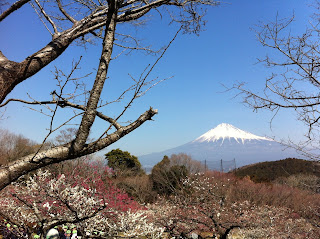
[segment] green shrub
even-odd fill
[[[141,164],[136,156],[130,154],[129,152],[120,150],[121,149],[115,149],[105,154],[106,158],[108,161],[108,165],[109,167],[114,169],[116,173],[117,176],[124,176],[141,175],[145,173],[141,167]]]

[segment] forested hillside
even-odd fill
[[[277,161],[269,162],[264,162],[246,166],[238,169],[234,172],[236,176],[241,177],[249,176],[252,181],[257,182],[270,182],[278,178],[283,177],[290,177],[288,176],[299,174],[312,175],[320,177],[320,163],[318,162],[304,160],[300,159],[292,158],[288,158],[286,159]]]

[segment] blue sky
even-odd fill
[[[230,0],[217,7],[209,8],[207,13],[205,31],[200,33],[200,36],[180,34],[152,73],[152,77],[167,78],[173,76],[173,78],[162,83],[137,100],[123,120],[134,120],[151,106],[159,110],[159,114],[135,131],[103,151],[105,153],[114,148],[120,148],[137,155],[160,151],[181,145],[194,139],[219,124],[225,122],[257,135],[273,137],[280,139],[289,137],[297,141],[301,139],[305,129],[292,112],[288,111],[280,112],[274,120],[271,129],[269,123],[274,114],[262,111],[256,113],[241,104],[241,98],[234,98],[235,92],[225,93],[221,83],[230,86],[235,82],[248,82],[248,87],[255,91],[261,91],[266,77],[272,72],[260,64],[255,64],[258,57],[262,58],[268,51],[259,44],[252,29],[260,21],[273,21],[278,13],[280,17],[289,17],[294,13],[296,17],[292,30],[294,32],[303,32],[313,11],[311,0],[250,0],[234,1]],[[46,44],[50,41],[50,35],[45,29],[30,6],[25,6],[0,24],[0,49],[11,60],[20,61]],[[72,60],[82,55],[82,75],[97,68],[101,45],[99,41],[96,46],[90,46],[86,49],[73,45],[61,56],[35,76],[17,86],[9,97],[28,99],[26,93],[39,100],[47,99],[55,84],[52,73],[54,66],[66,70],[70,69]],[[45,136],[49,121],[42,115],[18,104],[13,103],[7,106],[5,114],[6,118],[0,121],[0,126],[40,142]],[[112,63],[103,95],[104,99],[115,95],[131,83],[127,73],[138,76],[148,63],[153,62],[155,58],[138,53],[121,57]],[[177,25],[169,25],[166,19],[161,20],[157,13],[153,13],[155,17],[142,28],[119,27],[123,30],[136,34],[148,44],[159,47],[168,43],[177,30]],[[103,122],[97,121],[92,131],[92,137],[98,137],[105,125]],[[121,107],[121,104],[116,104],[107,109],[104,113],[114,116]],[[60,111],[58,121],[66,115]],[[86,80],[88,84],[92,83],[93,77]]]

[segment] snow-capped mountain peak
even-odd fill
[[[229,124],[223,123],[212,129],[191,142],[160,152],[142,156],[139,157],[140,162],[147,168],[156,164],[166,155],[170,157],[170,155],[175,154],[184,153],[191,156],[194,159],[204,163],[211,169],[218,170],[222,169],[228,171],[236,167],[240,167],[246,165],[266,161],[270,161],[288,158],[301,158],[295,150],[285,148],[283,145],[274,140],[265,137],[257,136],[251,133],[239,129]]]
[[[223,124],[220,124],[216,127],[210,130],[206,133],[202,135],[192,142],[214,142],[220,140],[222,140],[222,144],[225,139],[229,139],[229,141],[232,137],[234,139],[239,143],[243,143],[247,140],[251,141],[252,140],[261,140],[274,141],[265,137],[257,136],[251,133],[244,131],[226,123],[221,123]]]

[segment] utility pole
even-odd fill
[[[207,170],[207,160],[205,158],[205,173]]]
[[[221,163],[220,167],[221,167],[220,171],[223,172],[223,163],[221,158]]]

